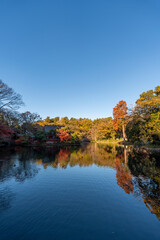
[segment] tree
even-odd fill
[[[152,90],[147,91],[142,93],[137,101],[135,107],[132,112],[126,128],[127,137],[130,142],[136,143],[140,143],[144,144],[149,143],[159,144],[160,138],[160,86],[157,86],[154,91]]]
[[[0,111],[8,109],[16,110],[17,109],[24,104],[22,100],[22,98],[20,94],[18,94],[11,88],[6,84],[0,80]]]
[[[15,132],[13,131],[6,125],[0,124],[0,141],[2,141],[9,142],[7,141],[11,140],[12,134]]]
[[[0,136],[8,136],[14,132],[6,125],[0,124]]]
[[[125,128],[126,123],[125,121],[127,114],[127,103],[125,101],[121,100],[113,109],[113,127],[115,131],[122,131],[124,140],[126,139]]]
[[[146,91],[148,92],[142,92],[144,93],[140,94],[140,98],[136,101],[135,112],[137,114],[149,115],[153,113],[156,113],[160,111],[160,86],[156,86],[158,87],[155,87],[155,91],[151,90]]]
[[[40,130],[38,131],[37,131],[35,135],[35,139],[41,141],[45,141],[46,139],[46,133],[44,131]]]
[[[40,114],[39,116],[37,113],[31,113],[28,111],[23,113],[22,113],[20,117],[20,122],[23,133],[27,134],[28,133],[33,133],[33,130],[34,132],[36,125],[35,127],[35,123],[41,120]]]
[[[158,87],[155,87],[155,91],[154,92],[156,96],[160,96],[160,86],[156,86]]]
[[[68,117],[63,117],[63,119],[62,117],[60,121],[61,125],[66,125],[69,121]]]
[[[0,121],[4,124],[8,125],[11,128],[15,129],[19,129],[20,119],[20,113],[19,113],[16,111],[9,110],[5,110],[5,111],[0,113]]]
[[[96,123],[95,127],[92,128],[95,130],[94,133],[96,136],[96,138],[101,140],[104,139],[109,139],[114,138],[114,135],[115,133],[113,128],[112,119],[110,116],[109,118],[105,118],[100,120],[100,121]]]
[[[61,129],[59,129],[58,137],[60,138],[60,141],[67,141],[71,140],[71,136],[68,132],[68,131]]]

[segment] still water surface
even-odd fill
[[[40,149],[20,148],[1,150],[0,153],[0,240],[25,240],[32,239],[36,240],[47,239],[63,240],[72,239],[77,240],[81,239],[94,240],[113,239],[160,240],[160,157],[159,153],[140,152],[133,150],[124,149],[119,147],[104,145],[91,144],[86,146],[74,148],[69,147],[65,148]]]

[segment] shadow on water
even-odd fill
[[[138,199],[143,200],[147,208],[160,220],[160,158],[159,153],[144,152],[133,149],[128,149],[114,145],[92,144],[79,147],[64,147],[62,148],[58,147],[41,149],[43,148],[21,148],[7,149],[0,152],[0,182],[1,184],[9,179],[13,179],[19,182],[23,182],[28,179],[35,177],[39,172],[42,166],[45,170],[49,167],[56,168],[64,168],[77,166],[84,167],[95,165],[101,167],[108,167],[116,170],[116,178],[118,186],[124,190],[126,194],[131,194]],[[0,210],[9,208],[14,195],[9,188],[5,188],[0,194]]]

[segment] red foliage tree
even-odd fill
[[[124,140],[126,136],[125,133],[125,118],[127,114],[127,103],[125,101],[121,100],[113,109],[113,126],[114,130],[119,131],[117,130],[121,131],[122,129],[123,135]]]

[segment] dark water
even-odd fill
[[[127,150],[119,147],[103,145],[92,144],[80,148],[42,149],[24,149],[20,148],[1,150],[0,153],[0,240],[25,240],[31,239],[35,240],[48,239],[62,240],[73,239],[101,240],[106,239],[138,239],[143,240],[160,239],[160,157],[158,153],[141,152],[133,150]]]

